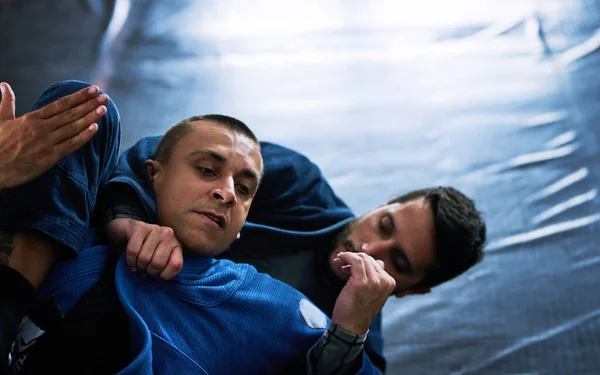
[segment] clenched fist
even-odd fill
[[[343,263],[341,269],[350,276],[344,287],[337,298],[332,315],[332,322],[348,332],[358,335],[366,333],[375,317],[381,310],[385,303],[396,287],[396,281],[384,270],[383,263],[364,253],[341,252],[333,261]]]
[[[118,218],[111,221],[106,228],[111,243],[120,248],[125,247],[126,261],[131,270],[140,272],[151,277],[158,277],[165,280],[169,280],[173,278],[181,271],[183,264],[182,246],[175,236],[173,230],[169,227],[164,227],[127,218]]]

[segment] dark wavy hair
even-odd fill
[[[475,205],[474,201],[453,187],[436,187],[416,190],[393,199],[387,203],[404,203],[415,199],[424,198],[430,205],[434,219],[436,242],[436,265],[427,271],[424,277],[414,288],[432,288],[461,274],[483,259],[483,251],[486,241],[486,225]]]

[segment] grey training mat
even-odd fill
[[[600,172],[600,2],[579,0],[521,1],[517,0],[329,1],[313,0],[280,2],[275,0],[73,1],[0,1],[0,79],[13,83],[20,112],[30,106],[41,89],[59,78],[91,79],[108,91],[121,110],[124,129],[123,148],[142,136],[161,133],[176,121],[195,114],[223,113],[238,117],[250,125],[261,139],[279,142],[304,152],[322,167],[335,189],[357,213],[364,213],[397,194],[429,185],[452,184],[474,197],[488,222],[490,240],[485,261],[463,276],[434,290],[430,295],[392,300],[385,306],[384,325],[389,374],[600,374],[600,277],[598,176]]]

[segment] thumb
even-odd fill
[[[15,104],[16,100],[15,95],[8,83],[2,82],[0,84],[0,88],[2,96],[0,103],[0,120],[10,120],[15,119]]]

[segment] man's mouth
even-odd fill
[[[217,212],[211,211],[194,211],[198,214],[202,215],[215,222],[220,228],[224,228],[226,224],[226,220],[224,216],[216,213]]]

